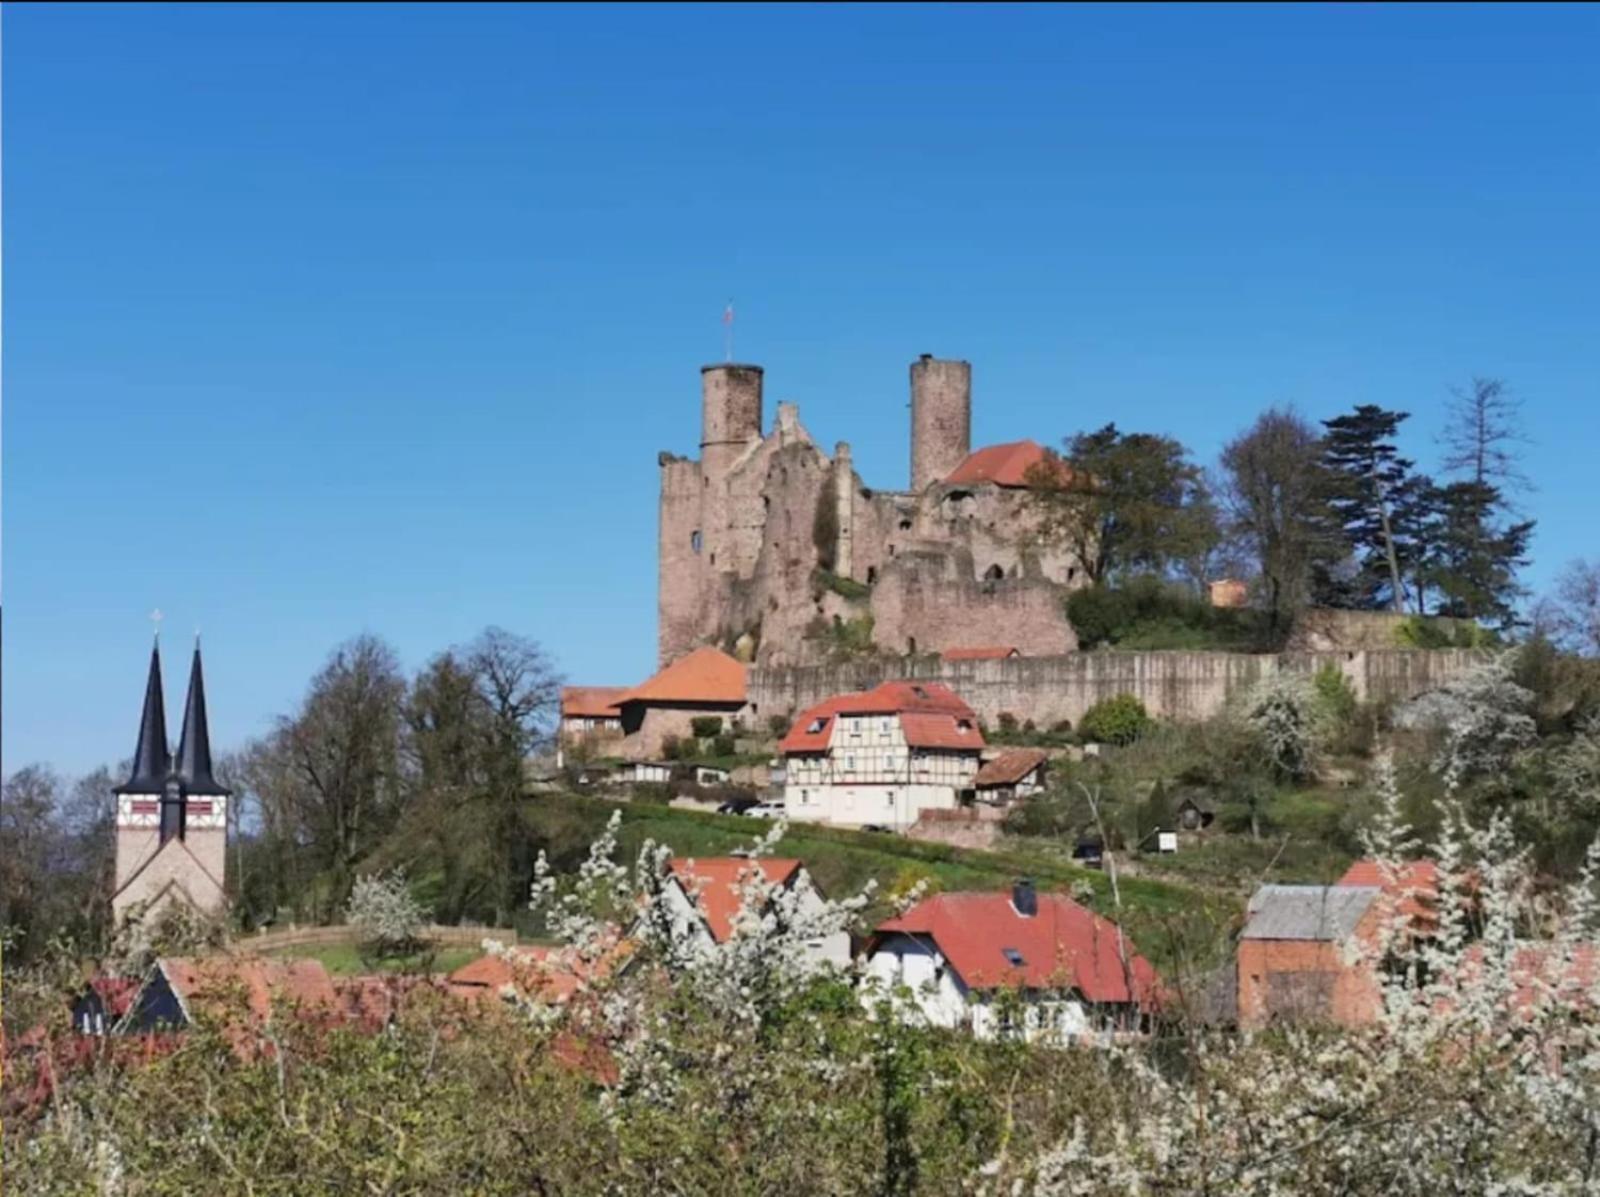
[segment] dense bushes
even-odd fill
[[[704,739],[715,737],[722,733],[723,721],[720,716],[696,716],[691,719],[691,729],[695,738]]]
[[[1086,712],[1080,724],[1080,734],[1085,741],[1124,745],[1138,739],[1152,723],[1143,703],[1134,695],[1120,694],[1097,702]]]
[[[1275,647],[1268,640],[1260,613],[1252,610],[1217,608],[1188,590],[1149,576],[1138,576],[1117,587],[1093,587],[1074,591],[1067,600],[1067,615],[1083,649],[1105,646],[1132,650],[1223,650],[1252,651]]]

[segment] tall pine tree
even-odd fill
[[[1352,413],[1321,422],[1325,429],[1322,460],[1335,488],[1329,503],[1353,554],[1355,571],[1343,574],[1324,571],[1317,579],[1316,600],[1324,604],[1372,609],[1391,607],[1397,612],[1405,611],[1406,579],[1416,544],[1409,538],[1416,530],[1408,510],[1406,520],[1397,519],[1397,510],[1414,502],[1416,483],[1411,472],[1414,462],[1399,456],[1394,440],[1397,429],[1410,413],[1389,411],[1372,404],[1358,405]]]

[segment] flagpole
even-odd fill
[[[723,321],[725,326],[725,344],[726,362],[733,363],[733,331],[734,314],[733,301],[730,299],[725,309]]]

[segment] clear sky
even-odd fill
[[[4,13],[4,767],[44,759],[71,773],[132,752],[153,607],[165,612],[169,712],[180,705],[189,632],[204,628],[214,740],[232,748],[290,708],[333,645],[365,629],[387,637],[410,667],[493,622],[543,641],[573,681],[627,684],[653,668],[657,451],[695,452],[700,364],[722,357],[722,305],[736,301],[737,357],[766,365],[768,410],[791,398],[823,447],[847,438],[868,485],[903,486],[907,471],[907,362],[923,351],[974,362],[974,441],[1059,437],[1103,422],[1178,435],[1204,460],[1265,405],[1285,401],[1318,418],[1363,401],[1412,410],[1408,446],[1428,465],[1447,389],[1477,373],[1506,377],[1528,405],[1537,589],[1570,557],[1595,554],[1600,401],[1600,10],[1594,7],[590,8],[366,6],[7,7]]]

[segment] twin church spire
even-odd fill
[[[175,782],[184,796],[224,796],[231,792],[215,780],[212,764],[200,647],[196,641],[179,745],[175,754],[168,748],[159,645],[153,646],[137,745],[129,779],[116,789],[116,793],[160,794]]]

